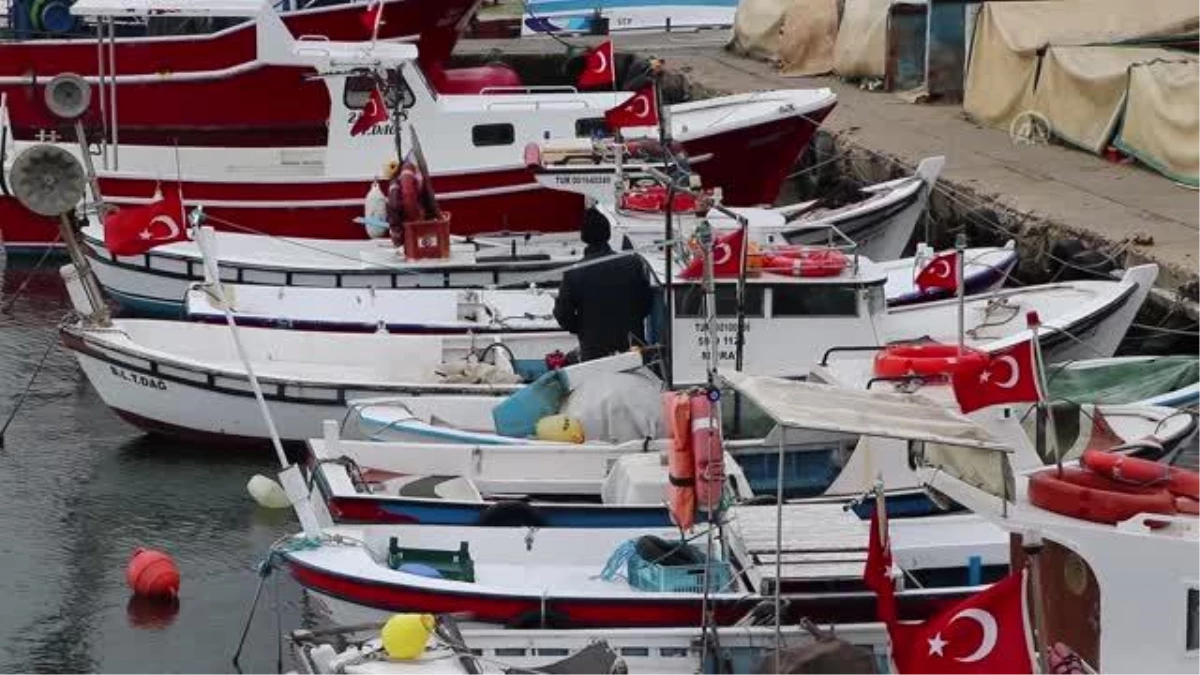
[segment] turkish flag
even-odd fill
[[[126,256],[140,255],[159,245],[188,240],[181,190],[178,185],[173,185],[166,192],[166,196],[159,195],[157,200],[143,206],[121,208],[105,215],[103,223],[105,248],[115,255]]]
[[[932,289],[943,289],[952,292],[957,292],[958,278],[958,253],[955,249],[933,257],[917,275],[915,281],[919,291],[924,293]]]
[[[878,504],[873,511],[870,526],[867,560],[864,569],[864,584],[877,594],[877,618],[889,626],[895,622],[897,617],[895,595],[895,586],[890,574],[892,559],[890,547],[890,538],[887,532],[887,519],[885,514],[881,522],[879,515],[882,506]],[[878,495],[876,498],[882,500]]]
[[[364,10],[359,14],[359,18],[368,36],[373,40],[377,34],[377,27],[382,24],[381,16],[383,9],[383,0],[375,0],[368,2]]]
[[[605,112],[605,122],[610,130],[616,130],[627,127],[635,127],[654,126],[659,123],[659,119],[655,89],[653,84],[647,84],[635,92],[630,98],[623,103]]]
[[[389,117],[386,105],[377,86],[372,91],[358,119],[354,123],[350,130],[350,136],[357,136],[367,132],[378,123],[387,121]]]
[[[1029,339],[1005,349],[989,353],[983,360],[962,360],[951,378],[954,394],[962,412],[967,413],[993,405],[1009,403],[1036,402],[1042,397],[1038,381],[1033,341]]]
[[[611,41],[606,41],[585,53],[584,62],[584,69],[580,74],[576,85],[581,89],[593,89],[601,87],[615,89],[615,69],[613,63],[613,46]]]
[[[745,234],[743,229],[738,229],[730,233],[718,237],[713,244],[713,271],[714,277],[730,277],[739,275],[743,251]],[[704,255],[694,257],[679,275],[684,279],[697,279],[702,277],[704,273]]]
[[[978,594],[966,599],[923,623],[911,624],[896,624],[889,627],[894,665],[898,673],[1032,673],[1032,664],[1025,617],[1023,571],[1017,571]]]

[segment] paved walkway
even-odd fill
[[[742,58],[723,50],[724,32],[713,31],[693,34],[620,36],[615,39],[617,50],[664,57],[668,68],[682,72],[692,81],[722,93],[784,88],[831,87],[837,94],[840,102],[823,127],[872,151],[890,155],[912,166],[926,155],[945,154],[948,160],[942,178],[1024,213],[1033,214],[1069,229],[1116,242],[1141,233],[1153,237],[1153,245],[1134,246],[1136,252],[1171,267],[1177,282],[1197,276],[1200,217],[1197,192],[1177,185],[1159,175],[1135,166],[1114,164],[1090,154],[1058,146],[1033,147],[1013,145],[1005,131],[981,127],[965,117],[959,105],[912,105],[891,94],[865,91],[832,77],[792,78],[779,76],[771,65]],[[486,52],[494,50],[512,54],[563,53],[564,46],[548,38],[526,38],[518,40],[464,40],[459,43],[459,52]],[[599,38],[570,38],[571,43],[599,42]]]

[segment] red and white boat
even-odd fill
[[[527,143],[552,138],[588,137],[603,126],[603,114],[632,95],[628,92],[580,93],[571,88],[495,88],[479,94],[443,94],[433,86],[411,52],[406,59],[366,45],[330,42],[316,46],[294,41],[266,14],[258,19],[259,52],[268,51],[273,62],[289,61],[306,67],[342,68],[343,72],[320,79],[327,91],[328,140],[325,147],[233,147],[113,146],[108,167],[98,172],[105,200],[120,205],[150,202],[160,180],[175,180],[182,165],[184,202],[190,207],[201,205],[216,227],[285,236],[336,239],[364,238],[367,234],[353,219],[363,214],[363,200],[384,165],[396,155],[391,124],[378,124],[373,131],[357,137],[349,134],[373,87],[373,78],[343,74],[348,65],[397,64],[390,72],[403,101],[408,121],[423,140],[433,187],[443,208],[452,213],[455,234],[577,229],[582,215],[582,196],[541,186],[523,158]],[[704,185],[722,188],[727,205],[749,205],[773,202],[788,172],[836,101],[830,89],[765,91],[670,106],[672,136],[682,143]],[[9,249],[49,246],[58,232],[53,223],[26,213],[10,198],[0,196],[0,226]],[[653,135],[657,130],[644,127],[639,135]]]

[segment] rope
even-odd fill
[[[20,298],[37,272],[55,249],[52,245],[47,245],[32,269],[28,271],[13,295],[4,305],[0,312],[7,314],[11,314],[13,306]],[[56,233],[55,237],[51,244],[55,244],[59,242],[61,237],[61,233]]]
[[[10,413],[4,424],[0,429],[0,448],[3,448],[5,444],[4,438],[7,431],[26,399],[35,381],[42,369],[49,355],[58,342],[58,338],[56,334],[50,341],[37,364],[26,385],[19,396],[16,404]]]

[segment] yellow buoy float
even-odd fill
[[[580,444],[584,442],[585,436],[582,424],[579,420],[559,414],[544,417],[538,420],[535,429],[536,438],[540,440]]]
[[[382,643],[390,659],[409,660],[419,658],[424,653],[429,637],[435,626],[435,618],[429,614],[402,613],[394,615],[386,622],[381,631]]]

